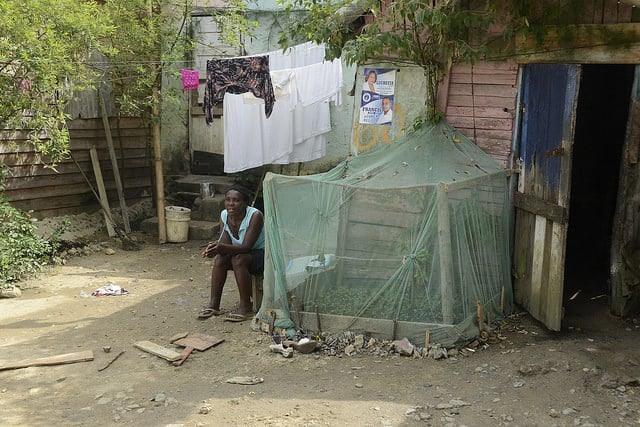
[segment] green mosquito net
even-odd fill
[[[414,344],[422,345],[428,335],[431,344],[452,345],[479,335],[479,322],[488,324],[511,311],[512,301],[509,255],[509,209],[506,170],[446,122],[412,132],[377,150],[349,158],[328,172],[305,176],[290,176],[268,173],[263,183],[266,243],[266,253],[262,304],[256,319],[259,323],[285,329],[323,332],[352,330],[387,339],[409,338]]]

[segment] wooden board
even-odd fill
[[[193,333],[188,335],[189,336],[174,341],[174,344],[184,347],[191,347],[199,351],[204,351],[211,347],[215,346],[225,341],[224,339],[220,339],[209,335],[197,333]]]
[[[34,359],[27,359],[15,362],[10,362],[4,364],[0,363],[0,370],[7,370],[38,366],[48,366],[81,362],[92,361],[94,358],[92,351],[81,351],[83,352],[78,352],[40,358]]]
[[[149,341],[141,341],[134,343],[135,347],[149,353],[162,358],[169,361],[175,361],[181,358],[181,354],[173,350],[159,345]]]
[[[35,153],[34,148],[27,140],[27,131],[0,130],[0,137],[9,143],[0,145],[0,162],[10,167],[6,183],[5,194],[11,203],[21,209],[33,210],[36,217],[67,214],[92,208],[94,198],[77,165],[70,159],[61,160],[56,170],[43,166],[50,161],[46,156],[40,157]],[[110,118],[110,127],[114,130],[113,138],[119,161],[118,167],[122,170],[121,181],[127,204],[135,202],[142,193],[151,194],[152,172],[148,147],[148,128],[141,120],[125,118],[118,120]],[[87,176],[93,178],[90,149],[95,146],[99,158],[108,159],[111,151],[106,137],[104,124],[100,118],[94,119],[76,119],[68,122],[70,137],[70,148],[74,158]],[[117,201],[121,196],[118,191],[117,172],[112,163],[108,161],[100,165],[107,194],[110,201]]]

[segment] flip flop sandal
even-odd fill
[[[197,317],[198,319],[202,320],[210,318],[212,316],[218,316],[222,314],[222,311],[217,309],[211,308],[203,308],[199,313]]]
[[[231,313],[226,316],[224,320],[224,321],[233,322],[242,322],[251,319],[253,316],[253,314],[247,314],[245,315],[237,313]]]

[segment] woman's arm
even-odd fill
[[[220,224],[222,228],[221,233],[218,240],[209,242],[202,254],[203,257],[209,258],[213,257],[217,254],[220,253],[220,249],[219,245],[222,243],[231,245],[231,241],[230,237],[225,228],[225,225],[221,216],[220,220]]]

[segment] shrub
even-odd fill
[[[65,224],[48,238],[37,236],[35,227],[32,222],[30,214],[19,210],[12,206],[5,197],[0,195],[0,289],[7,287],[11,284],[40,270],[51,261],[58,246],[58,238],[66,226]]]

